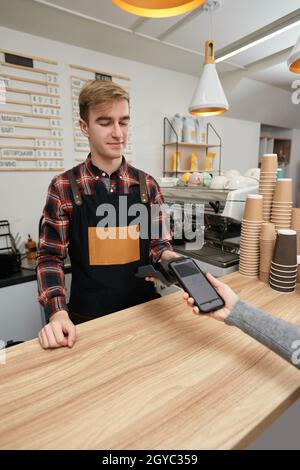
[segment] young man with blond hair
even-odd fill
[[[42,223],[37,262],[37,272],[40,302],[44,307],[48,323],[39,333],[39,340],[42,348],[72,347],[76,338],[75,324],[86,321],[151,300],[157,297],[153,283],[136,277],[137,268],[152,261],[165,260],[177,257],[170,244],[170,236],[166,227],[166,215],[162,210],[155,221],[151,215],[152,206],[163,204],[163,197],[154,178],[128,164],[123,155],[127,142],[130,116],[129,109],[129,95],[123,88],[111,82],[95,80],[84,85],[79,97],[80,125],[82,132],[89,140],[90,153],[85,161],[66,172],[54,177],[49,187]],[[69,305],[66,301],[63,262],[69,251],[72,268],[72,281]],[[161,238],[151,238],[151,225],[155,222],[162,231]],[[133,213],[136,207],[140,208],[145,218],[137,223]]]

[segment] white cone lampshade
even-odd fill
[[[194,9],[204,4],[206,0],[111,0],[115,5],[128,12],[138,16],[146,17],[159,18],[179,15],[185,13]]]
[[[297,42],[292,51],[288,59],[287,63],[290,71],[296,73],[300,74],[300,37],[299,37]]]
[[[193,115],[205,116],[214,115],[219,115],[225,113],[230,108],[221,83],[218,76],[214,60],[213,41],[207,41],[205,47],[205,61],[203,71],[189,107],[189,112]]]

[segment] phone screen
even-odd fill
[[[224,303],[223,299],[218,294],[212,285],[210,284],[205,275],[193,260],[188,259],[180,262],[172,262],[170,265],[173,271],[174,272],[183,288],[188,292],[190,296],[194,298],[196,304],[202,312],[207,312],[212,311],[222,307]]]

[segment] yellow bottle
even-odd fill
[[[181,153],[179,152],[174,152],[173,154],[172,167],[172,171],[175,172],[179,169],[179,161]]]
[[[207,153],[207,154],[205,158],[205,171],[209,171],[212,170],[213,166],[213,161],[216,156],[216,154],[214,153]]]
[[[196,152],[192,152],[191,157],[190,167],[190,171],[197,171],[197,154]]]

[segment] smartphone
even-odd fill
[[[190,258],[174,260],[169,262],[169,269],[173,272],[182,288],[195,300],[195,304],[201,313],[208,313],[220,309],[225,305],[224,301],[195,262],[195,261]]]

